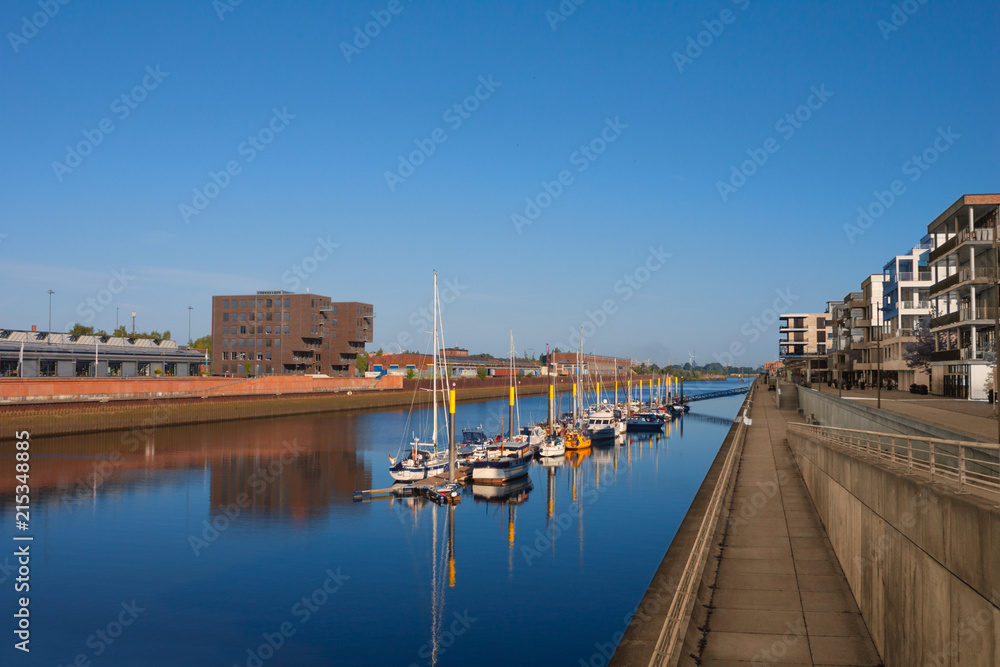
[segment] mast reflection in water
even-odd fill
[[[577,664],[610,649],[641,597],[714,456],[743,397],[697,403],[685,423],[668,423],[663,434],[630,439],[534,463],[529,476],[507,486],[466,486],[458,507],[440,507],[416,497],[352,504],[353,491],[391,486],[385,459],[408,437],[406,412],[316,415],[32,440],[32,664],[70,664],[80,656],[96,665],[282,665],[369,664],[438,665]],[[499,432],[506,401],[459,405],[457,427],[483,425],[490,434]],[[11,544],[14,504],[13,457],[0,456],[1,539]],[[125,604],[142,610],[130,625],[100,639]],[[545,397],[522,400],[522,414],[532,421],[545,421]]]

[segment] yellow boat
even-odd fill
[[[565,445],[567,450],[580,450],[588,448],[591,446],[591,439],[585,435],[573,429],[569,429],[564,434]]]

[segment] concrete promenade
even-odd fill
[[[689,654],[681,657],[681,665],[834,665],[874,666],[882,664],[849,586],[785,439],[787,420],[802,421],[796,413],[777,410],[774,392],[760,391],[752,408],[750,425],[737,480],[727,540],[721,559],[699,664]]]
[[[996,443],[998,434],[997,422],[993,414],[994,405],[985,402],[941,397],[940,396],[911,394],[907,391],[891,390],[882,390],[881,409],[929,424],[977,437]],[[876,389],[861,389],[853,388],[842,392],[843,399],[858,401],[872,408],[877,407],[878,393]],[[839,393],[835,387],[829,387],[824,383],[813,383],[812,388],[836,397]]]

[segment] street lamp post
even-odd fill
[[[194,308],[192,306],[188,306],[189,314],[189,336],[188,345],[190,346],[192,342],[191,335],[191,312]]]
[[[135,325],[136,311],[132,311],[132,333],[134,337],[135,331]]]
[[[877,383],[877,397],[878,395],[877,406],[879,410],[881,407],[881,389],[882,381],[881,370],[882,364],[881,345],[883,334],[883,327],[881,314],[882,310],[881,306],[876,306],[878,327],[877,346]]]
[[[48,290],[49,298],[49,303],[48,326],[46,340],[47,343],[51,343],[51,322],[52,300],[52,296],[54,293],[52,289]]]

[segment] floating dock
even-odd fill
[[[364,502],[381,498],[423,496],[435,502],[442,503],[458,504],[461,496],[442,492],[442,486],[446,491],[449,483],[447,476],[434,476],[410,483],[397,484],[387,488],[355,491],[353,495],[353,502]],[[453,491],[458,490],[470,482],[472,470],[471,466],[457,467]]]

